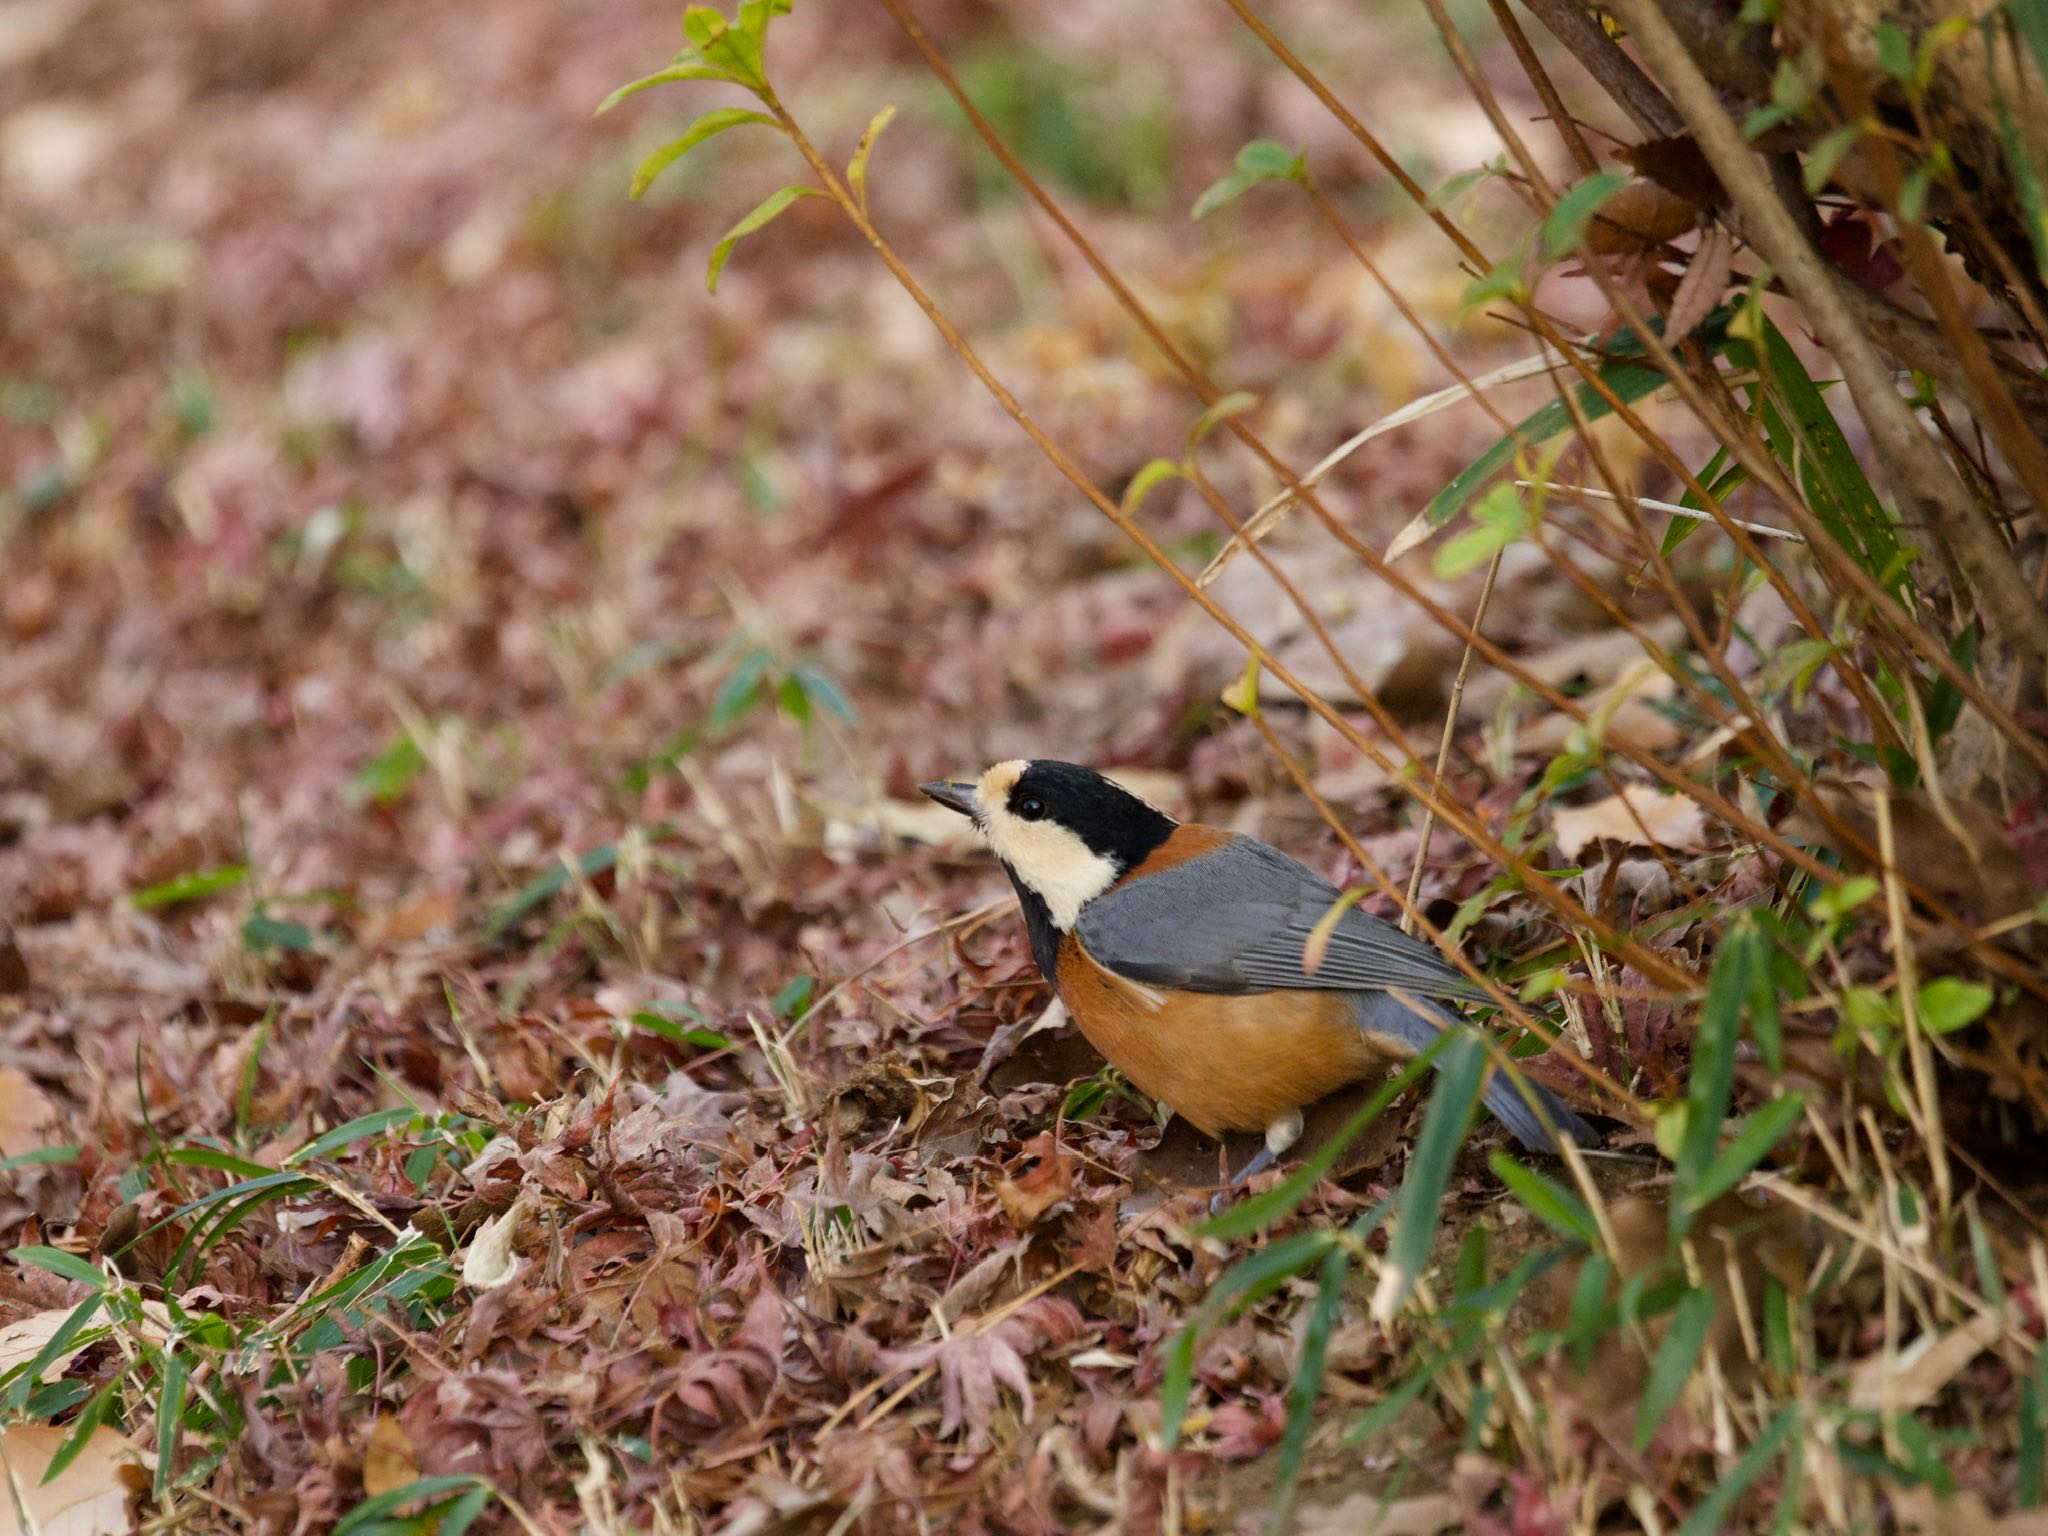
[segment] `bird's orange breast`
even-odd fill
[[[1228,1130],[1263,1131],[1295,1110],[1369,1074],[1382,1059],[1363,1032],[1344,994],[1306,989],[1238,995],[1181,992],[1129,982],[1100,967],[1071,933],[1059,945],[1058,993],[1088,1042],[1142,1091],[1163,1102],[1202,1131],[1216,1137]]]

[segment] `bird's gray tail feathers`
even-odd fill
[[[1503,1072],[1492,1072],[1481,1100],[1527,1150],[1557,1152],[1556,1138],[1543,1122],[1581,1146],[1600,1145],[1600,1136],[1548,1089],[1525,1076],[1519,1085]],[[1354,1007],[1366,1032],[1398,1055],[1413,1055],[1428,1047],[1445,1028],[1457,1027],[1459,1020],[1439,1005],[1413,994],[1401,998],[1378,990],[1353,993]],[[1540,1117],[1525,1092],[1542,1107]]]

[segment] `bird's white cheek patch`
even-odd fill
[[[1017,874],[1018,878],[1044,900],[1056,929],[1070,931],[1084,905],[1106,891],[1118,877],[1117,867],[1070,830],[1051,821],[1025,822],[998,806],[984,813],[983,833],[992,851]]]

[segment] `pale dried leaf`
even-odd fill
[[[0,1155],[17,1156],[44,1145],[46,1133],[57,1117],[55,1108],[46,1095],[22,1072],[13,1068],[0,1068]]]
[[[1666,794],[1650,786],[1637,785],[1588,806],[1558,809],[1551,815],[1559,854],[1569,861],[1597,839],[1679,850],[1697,850],[1705,846],[1705,812],[1696,802],[1682,795]]]
[[[1461,1528],[1463,1518],[1457,1501],[1448,1493],[1423,1494],[1386,1502],[1374,1494],[1359,1491],[1332,1505],[1302,1508],[1296,1516],[1292,1529],[1300,1536],[1348,1536],[1357,1532],[1373,1532],[1377,1536],[1438,1536],[1442,1532]]]
[[[463,1258],[462,1277],[465,1283],[477,1289],[492,1289],[508,1283],[516,1272],[519,1263],[513,1247],[518,1233],[535,1201],[529,1190],[521,1194],[508,1210],[482,1224]]]
[[[1951,1381],[1997,1339],[2002,1329],[1996,1317],[1982,1317],[1942,1334],[1922,1335],[1889,1359],[1881,1354],[1859,1362],[1850,1379],[1849,1402],[1858,1410],[1913,1411],[1933,1401]]]
[[[0,1466],[11,1486],[8,1496],[0,1498],[0,1536],[34,1531],[46,1536],[112,1536],[131,1530],[130,1500],[148,1484],[137,1449],[115,1430],[104,1426],[96,1429],[74,1461],[54,1480],[46,1484],[42,1478],[69,1432],[62,1427],[26,1423],[0,1431]]]
[[[2016,1510],[2002,1516],[1992,1515],[1981,1493],[1966,1488],[1947,1500],[1940,1500],[1932,1489],[1922,1486],[1889,1492],[1889,1496],[1897,1527],[1903,1536],[2048,1536],[2048,1509]]]
[[[373,1497],[418,1480],[420,1475],[410,1437],[396,1416],[386,1413],[377,1416],[373,1422],[363,1464],[362,1479],[366,1494]]]

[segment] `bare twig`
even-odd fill
[[[1654,0],[1613,0],[1613,7],[1665,85],[1742,216],[1751,241],[1777,271],[1817,335],[1838,361],[1858,410],[1878,452],[1929,524],[1951,541],[1986,613],[1987,626],[2013,647],[2017,659],[2036,682],[2048,664],[2048,621],[1994,525],[1984,516],[1951,466],[1938,454],[1893,386],[1891,373],[1842,300],[1835,277],[1801,233],[1766,179],[1761,163]]]

